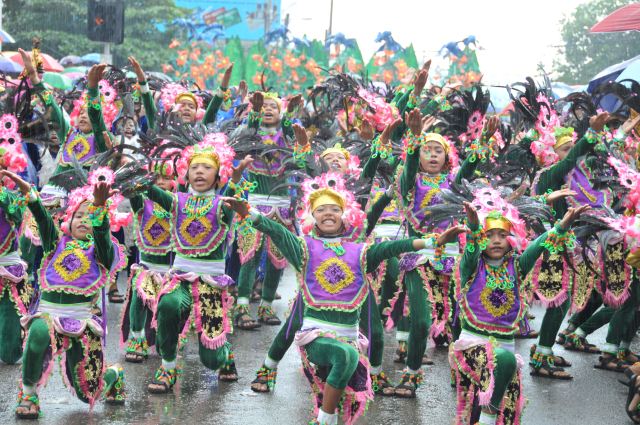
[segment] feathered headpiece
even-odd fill
[[[71,222],[76,211],[85,202],[93,202],[93,191],[96,184],[102,181],[112,184],[115,180],[114,172],[110,169],[105,167],[101,167],[89,173],[89,184],[75,189],[70,192],[67,199],[68,202],[62,219],[61,230],[66,233],[70,232]],[[124,213],[118,212],[117,207],[125,198],[119,193],[114,195],[107,201],[106,206],[108,210],[110,227],[112,231],[118,231],[121,227],[129,225],[132,219],[131,213]]]
[[[193,146],[189,146],[181,153],[176,165],[180,183],[186,184],[187,171],[191,163],[196,162],[203,162],[211,164],[217,168],[221,184],[226,184],[233,172],[233,160],[235,156],[235,152],[227,143],[227,136],[223,133],[207,133],[202,141]]]
[[[456,138],[465,146],[480,139],[485,122],[485,118],[490,102],[490,95],[489,91],[484,91],[480,84],[476,84],[469,90],[465,90],[449,96],[451,103],[451,108],[445,111],[440,115],[443,121],[447,123],[447,134]]]
[[[118,109],[115,104],[116,96],[117,98],[117,91],[112,87],[108,81],[103,79],[99,82],[98,86],[99,90],[103,119],[107,128],[111,128],[112,125],[118,114]],[[73,109],[70,117],[73,125],[77,127],[77,119],[83,109],[89,107],[88,93],[85,91],[80,97],[73,102]]]
[[[170,112],[177,103],[183,98],[188,98],[196,104],[197,110],[196,118],[200,119],[204,116],[203,101],[201,97],[194,94],[181,84],[173,83],[164,84],[161,90],[160,99],[165,112]]]
[[[303,181],[302,185],[303,197],[302,195],[303,208],[299,210],[298,215],[301,223],[302,231],[306,234],[310,233],[313,228],[315,223],[312,214],[316,207],[325,203],[339,205],[343,211],[343,218],[344,224],[347,229],[356,227],[360,227],[364,225],[366,218],[366,214],[361,210],[360,205],[356,200],[354,195],[348,189],[345,181],[341,175],[337,173],[327,173],[317,177]]]

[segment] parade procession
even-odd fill
[[[342,424],[640,424],[640,172],[640,3],[622,0],[573,0],[559,7],[551,1],[497,1],[493,12],[466,0],[464,9],[432,2],[267,1],[111,0],[4,0],[0,10],[0,423],[89,423]],[[563,43],[555,60],[553,44]]]

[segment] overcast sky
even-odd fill
[[[475,35],[481,48],[478,55],[485,83],[504,83],[523,80],[525,76],[535,74],[538,63],[543,63],[546,70],[551,71],[553,59],[557,53],[557,46],[561,44],[560,21],[586,0],[537,0],[533,1],[511,0],[456,0],[444,1],[410,0],[334,0],[333,23],[333,33],[341,32],[350,38],[356,38],[366,62],[379,45],[374,40],[378,32],[389,30],[401,45],[406,46],[413,42],[419,62],[426,58],[435,58],[443,45],[451,41],[461,40],[470,35]],[[290,29],[294,36],[300,37],[305,34],[310,38],[323,39],[329,23],[330,0],[282,0],[282,16],[290,14]]]

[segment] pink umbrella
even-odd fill
[[[40,53],[40,55],[42,58],[44,71],[53,72],[60,72],[64,71],[64,67],[56,60],[48,54]],[[24,66],[20,53],[18,53],[11,56],[9,59]]]
[[[591,33],[622,32],[625,31],[640,31],[640,3],[634,3],[620,8],[615,11],[593,26],[590,30]]]

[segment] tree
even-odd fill
[[[22,48],[30,50],[32,38],[36,36],[42,39],[41,50],[57,58],[69,55],[82,55],[93,52],[102,52],[103,44],[87,40],[87,0],[5,0],[5,12],[4,27],[16,40],[16,44],[11,46],[12,49]],[[183,15],[183,10],[175,6],[174,0],[127,0],[125,12],[125,39],[123,44],[114,47],[112,51],[114,64],[121,67],[127,65],[127,56],[135,55],[146,70],[161,70],[161,64],[169,62],[172,53],[167,47],[176,34],[176,30],[170,25],[174,19]]]
[[[593,0],[578,6],[570,16],[563,19],[561,32],[564,44],[560,49],[560,57],[554,61],[554,68],[559,74],[559,79],[570,84],[584,84],[606,67],[631,58],[640,54],[640,33],[636,32],[600,33],[589,33],[590,28],[613,11],[623,6],[635,2],[630,0]]]

